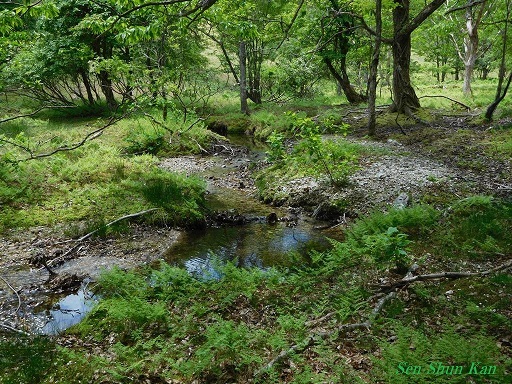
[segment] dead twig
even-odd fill
[[[102,229],[107,228],[121,221],[132,218],[138,217],[157,210],[159,210],[162,208],[152,208],[150,209],[131,214],[126,215],[116,219],[94,230],[79,238],[80,239],[73,240],[76,244],[62,255],[48,262],[49,266],[58,262],[58,261],[65,260],[65,258],[71,254],[79,247],[81,242],[89,238],[95,234]]]
[[[14,313],[16,314],[19,310],[21,306],[21,298],[18,292],[17,291],[4,277],[0,276],[0,279],[14,292],[17,297],[18,301],[18,305]]]

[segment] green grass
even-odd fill
[[[57,223],[86,221],[94,223],[107,222],[120,216],[155,207],[163,208],[163,211],[147,217],[150,222],[164,222],[171,225],[195,225],[203,220],[204,208],[204,183],[198,179],[164,171],[158,167],[158,158],[149,153],[148,144],[142,140],[138,144],[146,153],[127,155],[135,142],[135,132],[153,132],[157,129],[144,119],[136,118],[122,121],[104,131],[103,135],[72,151],[58,153],[47,158],[17,162],[16,160],[25,158],[29,155],[18,148],[6,144],[0,147],[0,201],[3,206],[0,216],[0,229],[44,225],[49,226]],[[79,119],[66,124],[61,121],[44,121],[36,119],[21,119],[5,126],[5,136],[25,145],[29,145],[35,153],[44,153],[59,147],[79,142],[86,133],[103,124],[102,120],[87,120]],[[197,132],[189,131],[175,138],[174,149],[165,140],[167,153],[182,150],[188,153],[202,144],[206,146],[212,136],[203,128],[197,127]]]

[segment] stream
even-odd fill
[[[200,279],[217,279],[221,277],[218,266],[229,261],[240,267],[264,269],[275,266],[291,267],[302,260],[302,256],[307,254],[310,249],[325,250],[330,244],[326,236],[339,239],[341,232],[320,230],[326,227],[325,223],[319,222],[303,214],[300,209],[272,207],[264,204],[257,199],[250,168],[264,157],[264,149],[254,143],[247,149],[247,137],[235,137],[236,145],[229,148],[233,153],[224,153],[206,157],[187,156],[164,160],[161,166],[170,171],[184,171],[188,174],[199,175],[207,181],[207,204],[211,219],[207,228],[181,232],[168,248],[152,260],[163,259],[173,265],[183,266],[191,274]],[[87,287],[91,279],[86,279],[77,292],[70,294],[52,294],[48,291],[39,293],[44,296],[39,298],[34,313],[20,313],[33,321],[32,329],[38,333],[54,335],[79,322],[91,309],[98,300]],[[240,146],[242,139],[245,146]],[[71,259],[69,263],[77,262]]]

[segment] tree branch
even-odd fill
[[[434,12],[444,4],[446,0],[434,0],[427,5],[419,12],[415,18],[408,23],[400,30],[400,34],[406,35],[410,34],[417,28]]]
[[[468,111],[472,110],[470,109],[472,108],[463,103],[449,97],[442,95],[425,95],[420,97],[417,99],[428,98],[444,98],[449,100],[463,107]]]
[[[384,285],[380,286],[382,290],[386,291],[391,290],[395,290],[409,285],[417,281],[423,281],[441,279],[455,279],[467,277],[480,276],[486,276],[493,273],[511,268],[512,268],[512,260],[509,261],[497,267],[487,270],[479,272],[445,272],[435,273],[423,275],[418,275],[404,278],[390,285]]]
[[[182,3],[190,2],[190,0],[170,0],[166,1],[159,1],[147,2],[134,7],[118,15],[116,19],[112,21],[111,25],[96,38],[104,37],[103,36],[114,28],[117,23],[122,19],[139,10],[144,8],[156,6],[165,6],[177,4]],[[179,12],[176,16],[181,17],[185,17],[190,15],[194,13],[199,10],[201,10],[201,13],[205,11],[211,7],[217,0],[200,0],[196,6],[186,11]],[[189,24],[194,21],[197,17],[196,16]]]
[[[1,120],[0,119],[0,124],[1,124],[14,120],[21,118],[33,116],[45,109],[58,108],[72,108],[76,106],[72,105],[63,106],[65,105],[63,105],[61,106],[43,106],[39,108],[33,112],[27,114],[19,115],[18,115]]]
[[[131,218],[138,217],[151,212],[162,209],[160,208],[152,208],[150,209],[131,214],[126,215],[116,219],[100,227],[73,241],[77,243],[71,248],[63,254],[56,258],[48,262],[49,265],[55,264],[59,261],[63,260],[68,256],[74,252],[79,246],[81,242],[89,238],[102,229],[110,226],[124,220]]]
[[[276,49],[277,51],[288,38],[288,36],[290,31],[305,1],[306,0],[301,0],[297,7],[297,8],[293,16],[291,21],[288,25],[283,38],[277,47]]]
[[[21,299],[19,294],[17,291],[4,277],[0,276],[0,279],[14,292],[17,297],[18,301],[18,305],[14,313],[17,313],[19,310],[21,306]]]
[[[82,146],[86,143],[100,136],[103,132],[106,129],[112,125],[126,117],[129,114],[127,113],[121,116],[117,117],[111,117],[107,123],[101,127],[89,133],[79,142],[70,146],[65,146],[57,148],[49,152],[34,155],[32,150],[30,148],[15,144],[6,140],[2,140],[23,149],[31,155],[26,158],[18,161],[21,162],[48,157],[60,152],[72,151]]]
[[[488,0],[475,0],[463,6],[461,6],[452,8],[445,12],[445,15],[447,15],[454,12],[467,9],[479,4],[485,3]]]

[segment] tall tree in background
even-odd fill
[[[463,53],[453,35],[451,35],[458,52],[460,58],[464,64],[463,93],[467,96],[472,96],[471,82],[476,62],[480,54],[479,49],[479,28],[486,13],[488,0],[482,0],[477,2],[473,0],[468,0],[465,5],[451,9],[448,13],[459,11],[464,11],[465,21],[465,35],[463,41]]]
[[[246,84],[241,94],[242,99],[246,97],[256,104],[262,104],[262,92],[261,69],[263,61],[268,58],[277,47],[287,30],[285,20],[287,8],[294,9],[295,4],[290,4],[283,0],[277,1],[252,0],[248,1],[242,1],[219,3],[217,7],[211,9],[207,16],[201,30],[204,34],[214,41],[221,50],[221,60],[232,75],[236,82]],[[242,80],[242,66],[245,75]],[[245,102],[241,101],[243,110]]]
[[[368,104],[369,115],[368,126],[368,133],[370,136],[374,136],[376,132],[376,105],[377,79],[380,51],[382,36],[382,0],[376,0],[375,9],[375,43],[372,60],[370,67],[370,72],[368,88],[369,93]]]

